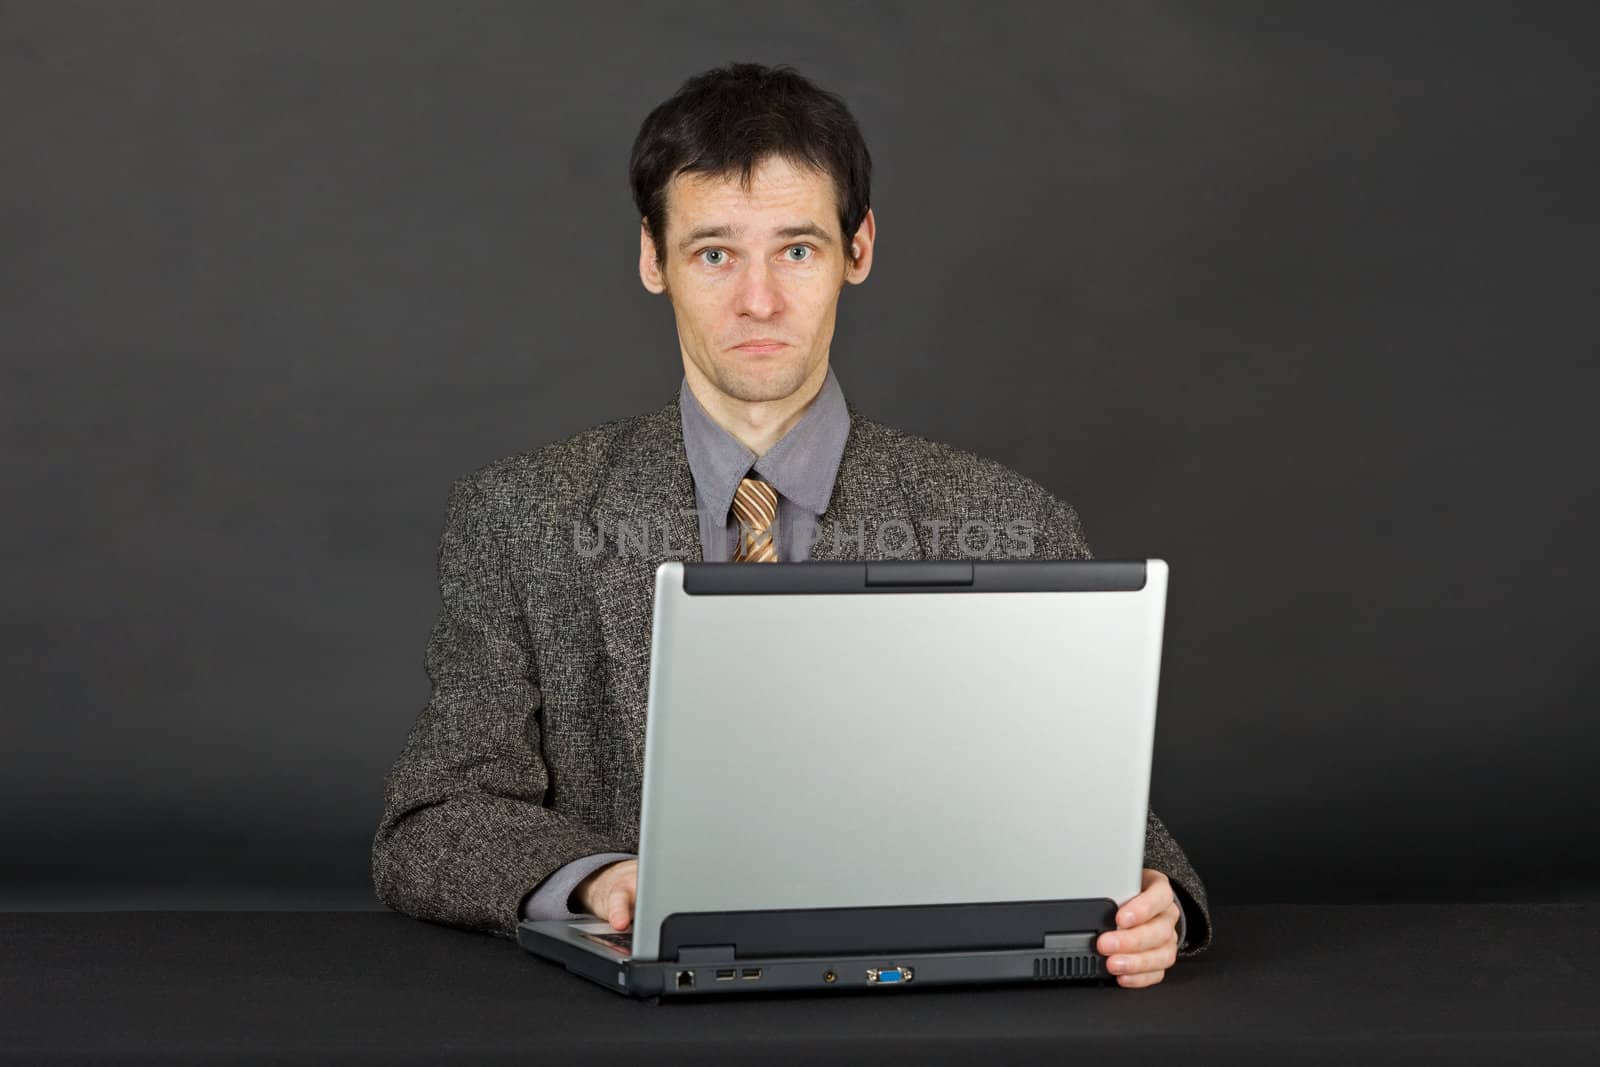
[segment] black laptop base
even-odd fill
[[[1098,934],[1063,935],[1077,941],[1049,948],[860,956],[745,959],[694,964],[674,961],[611,960],[525,926],[519,928],[518,941],[527,950],[565,965],[566,969],[616,992],[642,998],[680,998],[778,992],[851,990],[884,993],[893,989],[976,983],[1093,981],[1102,983],[1112,978],[1104,968],[1104,957],[1092,948]]]
[[[637,960],[594,952],[569,924],[522,922],[518,929],[518,944],[616,992],[648,998],[734,995],[780,991],[883,991],[965,983],[1112,981],[1095,946],[1100,933],[1114,928],[1115,904],[1109,898],[932,906],[707,913],[669,916],[662,924],[661,960]]]

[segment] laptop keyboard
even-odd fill
[[[631,949],[632,931],[626,932],[596,933],[585,933],[585,937],[603,944],[625,955],[631,955]]]

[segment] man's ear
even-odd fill
[[[665,292],[667,288],[665,278],[657,263],[656,254],[656,246],[650,234],[647,220],[642,219],[640,234],[640,255],[639,268],[641,280],[645,288],[654,295]]]
[[[871,269],[875,239],[875,218],[873,211],[869,208],[857,233],[848,243],[846,254],[847,269],[844,280],[852,284],[859,284],[865,280]]]

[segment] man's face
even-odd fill
[[[827,176],[771,156],[754,169],[749,192],[741,188],[737,176],[676,175],[668,189],[666,233],[660,249],[662,268],[656,268],[656,246],[642,225],[640,275],[648,291],[669,293],[687,373],[693,379],[695,370],[723,395],[744,402],[780,401],[806,385],[821,385],[834,329],[837,302],[844,283],[864,281],[870,266],[874,222],[870,212],[853,241],[859,251],[854,263],[841,236],[833,184]],[[752,348],[755,341],[777,342]]]

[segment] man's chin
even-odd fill
[[[765,373],[725,373],[718,376],[717,387],[727,395],[744,403],[760,403],[782,400],[792,395],[804,385],[806,375],[803,369],[795,368],[774,369]]]

